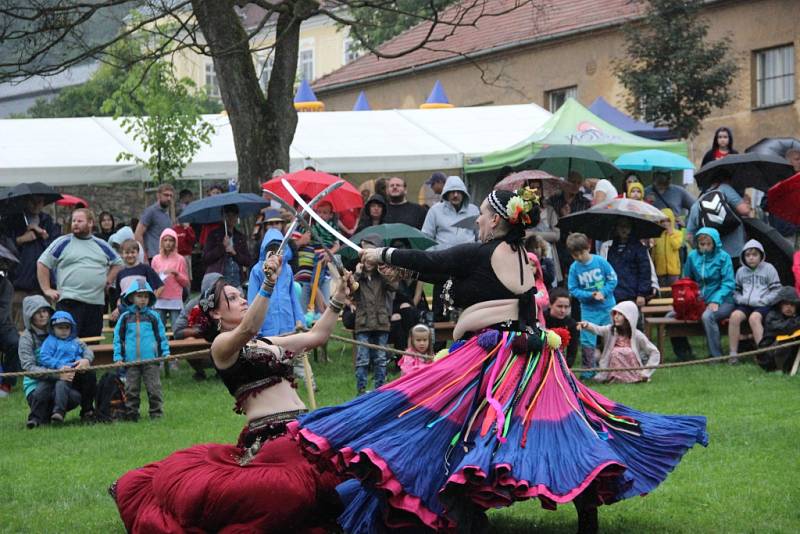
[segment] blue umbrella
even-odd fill
[[[236,205],[239,209],[239,216],[243,217],[255,215],[264,208],[269,207],[271,202],[253,193],[241,193],[231,192],[210,196],[192,202],[184,208],[181,214],[178,218],[179,222],[205,224],[223,221],[223,208],[228,205]]]
[[[620,169],[639,171],[646,171],[663,170],[668,171],[690,169],[694,168],[692,162],[683,156],[662,150],[651,149],[626,153],[617,158],[614,163]]]

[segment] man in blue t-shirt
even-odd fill
[[[157,194],[157,201],[145,209],[141,216],[138,224],[135,230],[135,237],[136,241],[143,245],[147,261],[149,261],[159,253],[160,241],[161,234],[165,229],[173,227],[173,222],[169,212],[170,206],[174,197],[174,187],[170,184],[161,184],[158,189]]]

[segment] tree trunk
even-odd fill
[[[299,31],[302,20],[299,13],[281,13],[278,18],[277,29],[279,40],[274,51],[275,59],[269,86],[269,100],[262,93],[245,30],[231,0],[192,0],[193,10],[211,53],[223,103],[230,119],[237,159],[240,191],[260,193],[260,184],[277,168],[289,169],[289,148],[295,132],[297,116],[293,106],[293,91],[299,43]]]

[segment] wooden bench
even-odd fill
[[[672,306],[674,300],[670,297],[668,298],[654,298],[648,301],[647,304],[649,306],[666,306],[664,305]]]
[[[170,351],[172,355],[185,353],[199,350],[210,347],[209,343],[202,339],[189,338],[189,339],[169,341]],[[113,344],[98,344],[91,347],[95,356],[94,365],[108,364],[113,363],[113,353],[114,349]]]
[[[434,322],[433,325],[435,333],[435,337],[434,342],[445,342],[452,341],[453,333],[454,328],[456,323],[451,321],[444,321],[440,322]]]
[[[645,331],[652,340],[651,332],[654,327],[656,330],[656,345],[663,358],[664,350],[664,342],[666,337],[692,337],[694,336],[705,337],[705,331],[701,321],[693,321],[683,320],[672,317],[650,317],[645,320]],[[741,334],[740,341],[748,339],[752,339],[752,333],[746,320],[741,325]],[[729,320],[727,318],[720,321],[720,334],[724,336],[727,332],[727,327]]]

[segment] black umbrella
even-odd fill
[[[24,206],[24,200],[32,196],[38,196],[43,198],[45,205],[49,204],[61,199],[62,195],[50,186],[40,182],[35,182],[31,183],[22,183],[4,190],[0,194],[0,201],[5,205],[12,207],[19,207],[20,211]]]
[[[659,223],[667,217],[656,208],[646,203],[630,199],[621,198],[608,201],[581,212],[574,213],[560,218],[557,226],[563,232],[582,232],[592,239],[601,240],[609,240],[614,238],[617,221],[621,218],[629,219],[632,223],[631,235],[638,239],[659,237],[665,229]]]
[[[757,153],[776,156],[777,157],[785,158],[788,151],[792,149],[800,151],[800,140],[790,137],[784,138],[763,138],[758,142],[747,148],[745,152],[750,153]]]
[[[732,187],[738,191],[742,191],[749,187],[765,191],[782,180],[791,176],[795,173],[794,169],[785,159],[775,156],[758,153],[746,153],[729,155],[705,165],[696,173],[695,178],[699,187],[703,190],[709,188],[712,184],[721,182],[726,178],[730,177]]]
[[[791,242],[784,237],[774,228],[761,220],[753,218],[743,218],[745,233],[748,239],[755,239],[759,241],[764,248],[766,261],[772,264],[776,269],[783,284],[793,286],[794,282],[792,271],[794,249]]]
[[[571,171],[577,171],[585,178],[612,178],[621,176],[621,171],[597,151],[589,147],[577,145],[551,145],[541,150],[515,167],[515,170],[538,169],[546,172],[554,176],[567,178]]]

